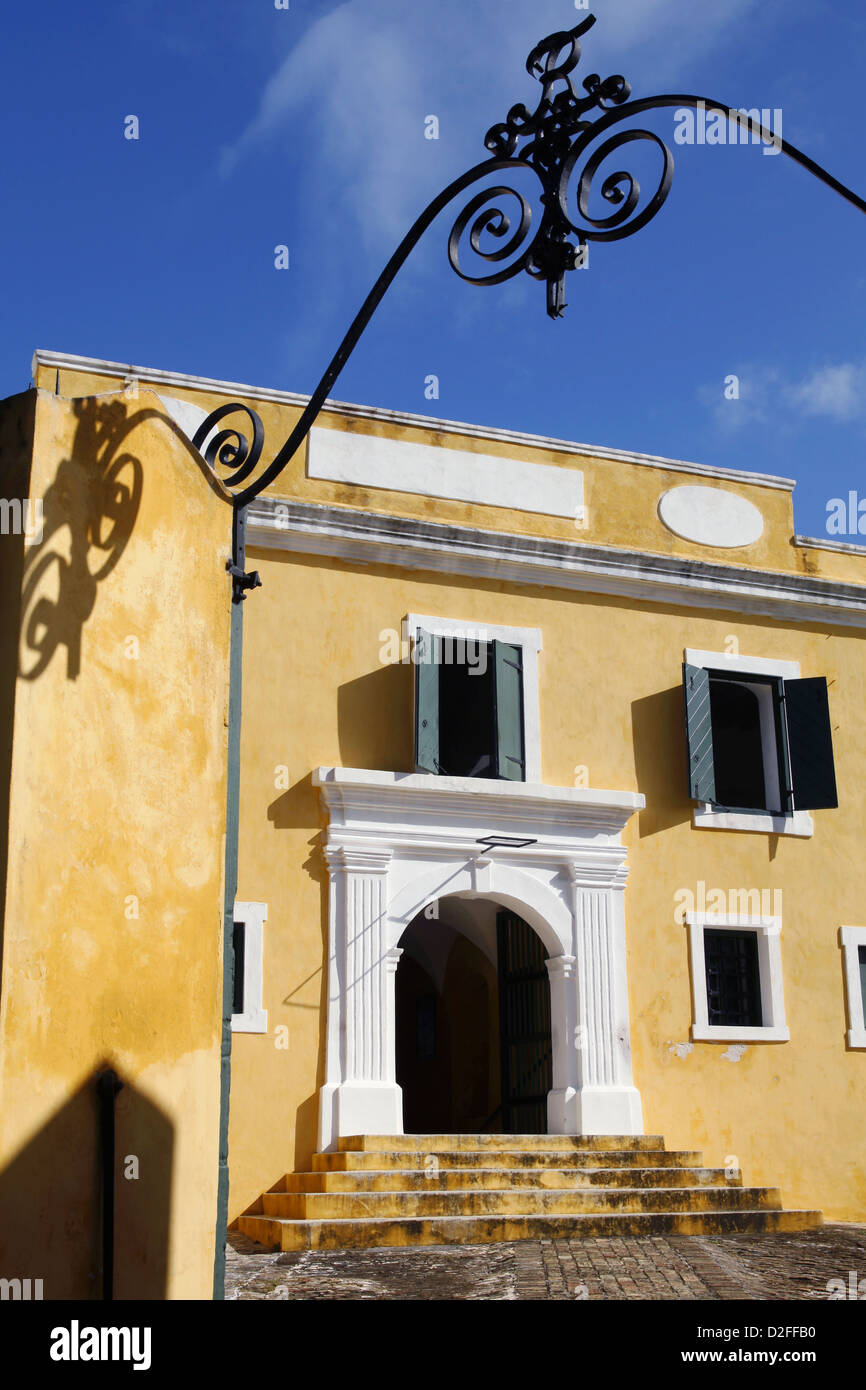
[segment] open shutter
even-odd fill
[[[802,810],[838,807],[826,678],[821,677],[784,681],[784,696],[787,719],[788,740],[795,809]]]
[[[688,796],[696,801],[712,803],[716,798],[713,752],[709,673],[704,669],[683,664],[683,677],[688,767]]]
[[[413,657],[415,677],[415,772],[439,773],[439,710],[440,640],[420,629],[416,633]]]
[[[494,667],[495,715],[495,749],[496,757],[495,774],[498,778],[517,781],[525,781],[525,762],[523,716],[523,681],[522,648],[495,640],[492,644]]]

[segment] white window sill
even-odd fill
[[[858,1049],[866,1049],[866,1028],[862,1029],[851,1029],[848,1031],[847,1038],[849,1048]]]
[[[788,1027],[764,1027],[692,1025],[691,1036],[693,1041],[748,1043],[761,1042],[783,1042],[791,1040]]]
[[[693,810],[693,827],[703,829],[716,829],[787,835],[804,838],[811,838],[814,830],[812,818],[807,811],[795,811],[791,816],[733,811],[714,811],[706,803]]]
[[[268,1032],[267,1013],[266,1009],[248,1014],[232,1014],[231,1028],[233,1033],[240,1033],[263,1034]]]

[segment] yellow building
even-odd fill
[[[860,1157],[866,1052],[866,867],[864,853],[866,558],[858,547],[794,535],[791,480],[355,406],[329,405],[291,465],[248,509],[247,560],[263,580],[244,606],[240,813],[229,1119],[229,1219],[260,1239],[291,1245],[340,1243],[335,1216],[356,1216],[359,1242],[457,1238],[445,1217],[462,1211],[467,1240],[526,1234],[594,1210],[557,1194],[460,1207],[443,1153],[465,1169],[524,1134],[525,1153],[591,1152],[644,1153],[656,1176],[677,1153],[704,1188],[729,1192],[719,1208],[664,1192],[594,1213],[634,1212],[631,1229],[701,1229],[683,1213],[711,1212],[716,1229],[775,1228],[785,1216],[762,1189],[780,1187],[791,1221],[866,1219],[866,1182]],[[157,562],[183,570],[220,694],[189,664],[186,587],[162,659],[166,757],[197,724],[196,702],[225,735],[228,506],[205,482],[189,440],[212,409],[236,399],[261,416],[272,457],[306,403],[296,395],[41,352],[33,372],[42,413],[95,410],[94,402],[148,402],[134,449],[147,484],[168,457],[188,468],[198,515],[165,496]],[[204,1296],[205,1247],[217,1228],[215,1118],[190,1115],[180,1072],[194,1052],[206,1076],[194,1105],[219,1089],[219,869],[225,825],[225,772],[216,773],[214,743],[201,765],[166,777],[172,827],[211,841],[184,878],[169,866],[150,900],[187,1002],[163,1011],[156,1067],[163,1096],[192,1171],[201,1172],[197,1270],[173,1272],[168,1293]],[[161,621],[128,555],[128,605],[114,620],[97,592],[83,622],[82,678],[111,664],[110,643]],[[35,1002],[22,949],[3,972],[3,1051]],[[363,1214],[342,1170],[379,1173],[382,1155],[436,1174],[435,1190],[370,1178]],[[80,1077],[60,1028],[39,1042],[58,1097]],[[78,969],[98,972],[110,905],[93,900]],[[33,1066],[6,1056],[3,1078],[13,1109],[24,1107]],[[91,794],[107,795],[119,771],[97,746],[86,751]],[[95,866],[106,840],[92,828],[52,853]],[[115,680],[109,719],[122,749],[124,710],[137,692]],[[136,798],[136,834],[143,834],[161,794],[147,782]],[[226,538],[217,563],[201,566],[202,529]],[[15,1154],[36,1122],[31,1102],[6,1150]],[[63,688],[51,715],[63,737]],[[188,894],[204,894],[195,929]],[[51,967],[44,998],[60,997]],[[140,752],[133,772],[154,775]]]

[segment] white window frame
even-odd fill
[[[268,914],[267,904],[261,902],[235,901],[233,922],[244,923],[244,964],[243,1013],[232,1015],[231,1026],[233,1032],[262,1034],[268,1031],[268,1015],[263,1006],[263,926]]]
[[[790,1035],[786,1022],[781,954],[781,918],[744,915],[730,915],[710,913],[686,913],[685,921],[689,931],[693,1010],[692,1041],[744,1042],[766,1042],[789,1041]],[[704,936],[704,928],[756,931],[758,938],[758,958],[763,1026],[758,1027],[709,1024]]]
[[[539,653],[543,650],[541,629],[514,627],[425,615],[409,614],[403,620],[403,642],[414,644],[419,628],[434,636],[463,638],[486,642],[494,640],[521,647],[522,656],[525,779],[526,783],[541,784],[541,745],[538,664]]]
[[[693,827],[703,829],[716,829],[789,835],[804,838],[812,838],[814,827],[809,811],[797,810],[788,815],[781,813],[714,810],[710,803],[704,803],[693,810]],[[687,664],[704,669],[727,670],[745,676],[771,676],[789,680],[800,679],[800,663],[775,659],[743,656],[702,650],[686,649],[683,655]],[[775,769],[778,765],[774,713],[767,689],[759,685],[750,686],[747,679],[741,683],[754,690],[759,700],[763,757],[768,796],[781,796]]]
[[[849,1028],[847,1038],[849,1048],[866,1049],[866,1018],[864,1018],[864,1004],[860,980],[859,947],[866,947],[866,927],[842,926],[841,932],[847,996]]]

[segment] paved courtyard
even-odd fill
[[[530,1241],[503,1244],[276,1254],[235,1233],[228,1237],[226,1299],[341,1300],[704,1300],[829,1300],[828,1281],[841,1279],[848,1288],[851,1274],[866,1282],[866,1225],[830,1224],[813,1231],[773,1235],[690,1237],[603,1238]]]

